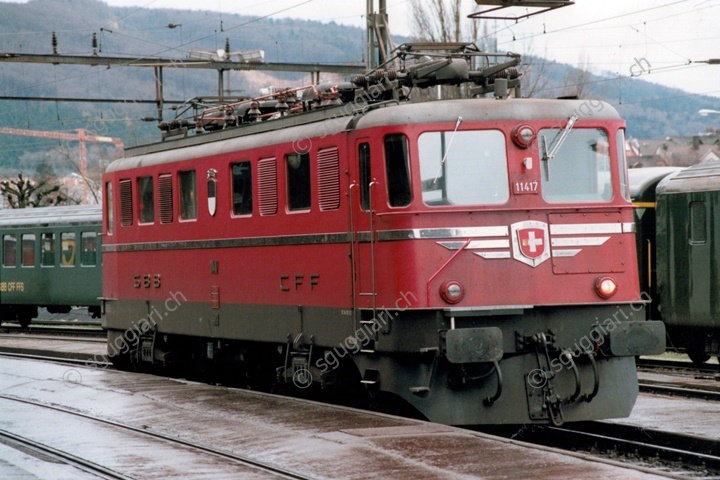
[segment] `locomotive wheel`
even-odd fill
[[[28,316],[24,315],[20,315],[19,317],[18,315],[18,321],[21,327],[24,328],[28,328],[31,322],[31,318]]]
[[[687,354],[691,361],[695,364],[702,364],[706,362],[710,359],[710,355],[704,352],[704,350],[696,350],[688,349]]]

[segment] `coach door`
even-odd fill
[[[355,141],[354,181],[350,187],[352,240],[354,301],[355,308],[367,312],[364,316],[374,315],[376,304],[375,238],[374,231],[373,197],[376,190],[371,167],[372,145],[368,137]]]

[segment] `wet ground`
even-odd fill
[[[601,478],[605,479],[660,478],[649,474],[597,460],[451,427],[295,399],[143,374],[52,364],[29,360],[0,358],[0,395],[31,399],[45,405],[55,405],[216,447],[304,473],[313,478],[346,479],[553,478]],[[157,447],[156,441],[120,435],[103,427],[92,427],[92,422],[66,419],[67,414],[49,413],[40,407],[2,399],[0,405],[0,429],[12,431],[47,442],[76,449],[95,460],[105,462],[135,478],[171,478],[184,472],[186,478],[246,478],[246,475],[229,474],[227,465],[215,464],[190,453],[180,454],[169,446]],[[56,478],[20,459],[14,464],[3,455],[4,463],[0,462],[0,478],[37,478]]]
[[[612,420],[613,422],[672,432],[699,436],[705,438],[720,439],[720,402],[650,394],[640,394],[630,417],[626,419]],[[680,377],[676,375],[640,372],[638,376],[641,382],[647,382],[672,385],[680,387],[720,389],[720,381],[716,380],[712,375],[705,378],[689,378],[685,376]]]

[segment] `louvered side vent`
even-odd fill
[[[318,152],[318,158],[317,162],[318,174],[318,194],[320,210],[323,211],[339,209],[340,201],[339,166],[339,156],[337,147],[320,150]]]
[[[278,207],[277,184],[277,167],[275,158],[259,159],[258,166],[258,188],[259,210],[261,215],[276,215]]]
[[[119,184],[120,202],[120,222],[121,226],[131,226],[133,222],[132,186],[132,182],[129,178],[124,180],[120,180]]]
[[[173,201],[172,178],[170,174],[164,174],[159,176],[159,196],[160,218],[160,224],[169,224],[173,222]]]

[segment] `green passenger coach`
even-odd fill
[[[720,238],[720,166],[716,163],[707,163],[693,166],[673,175],[668,176],[659,183],[656,191],[657,197],[657,278],[660,301],[659,309],[668,331],[669,346],[684,349],[694,362],[701,363],[720,353],[720,267],[720,243],[715,240]]]
[[[99,205],[84,205],[0,210],[0,317],[4,320],[17,320],[24,328],[37,316],[39,307],[45,307],[51,313],[68,313],[73,306],[88,307],[91,316],[96,319],[100,317],[99,299],[102,290],[100,245],[101,209]]]

